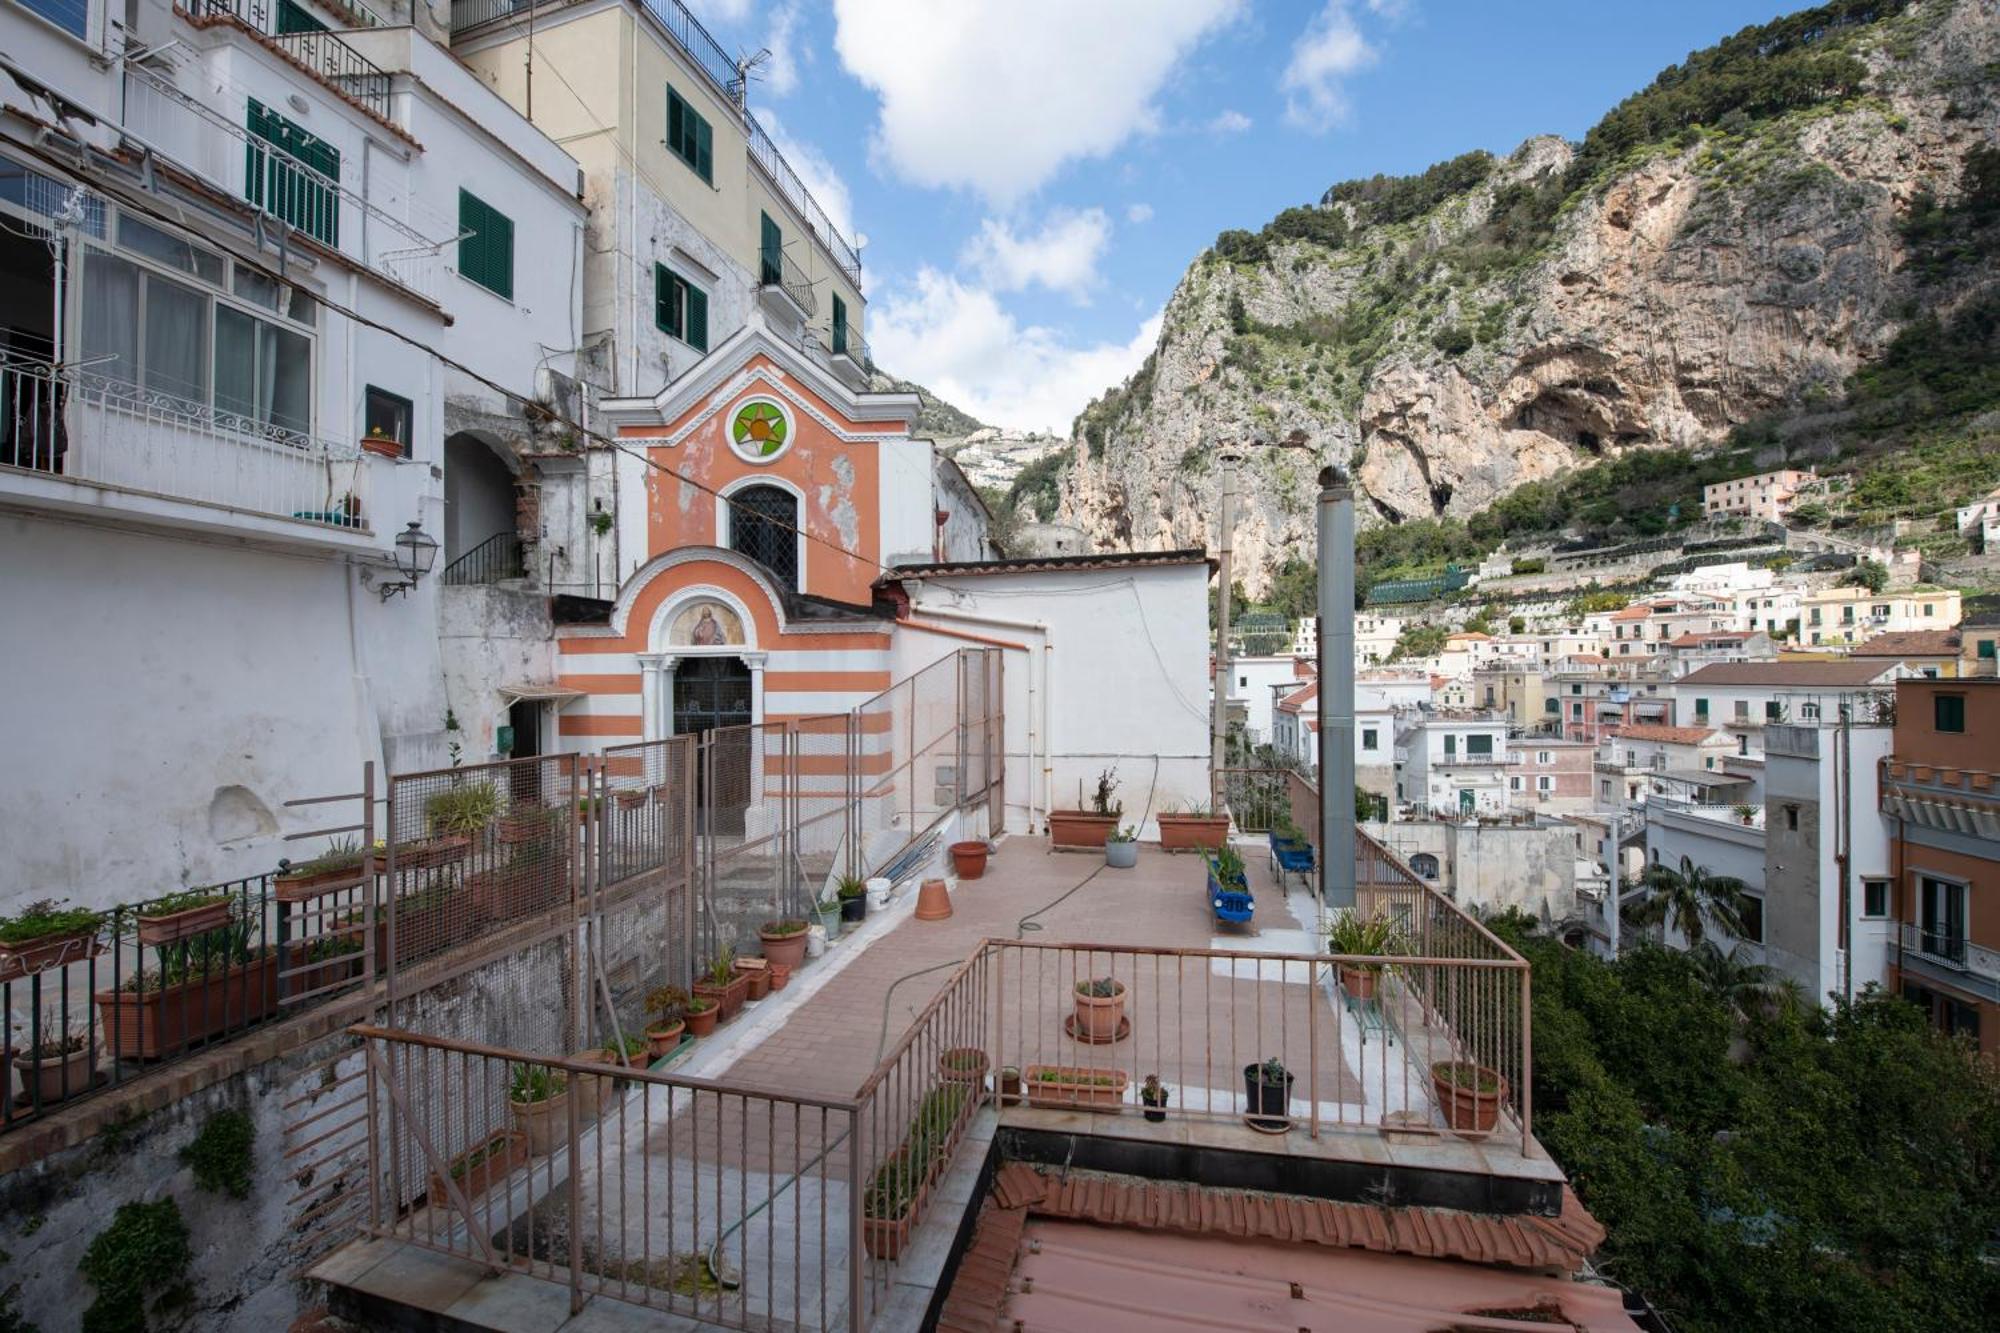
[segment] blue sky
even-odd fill
[[[830,213],[866,240],[866,334],[879,363],[993,423],[1064,432],[1083,403],[1132,371],[1153,344],[1159,312],[1190,261],[1225,227],[1258,228],[1284,206],[1315,201],[1331,182],[1378,172],[1403,174],[1476,147],[1505,153],[1536,132],[1578,138],[1605,110],[1687,52],[1792,6],[1765,0],[687,0],[727,48],[773,52],[751,94],[753,107]]]

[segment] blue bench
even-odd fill
[[[1285,885],[1286,874],[1299,874],[1310,887],[1315,867],[1314,851],[1310,844],[1302,841],[1293,842],[1282,839],[1276,831],[1268,831],[1267,835],[1270,851],[1270,862],[1273,874],[1282,889]]]

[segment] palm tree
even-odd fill
[[[1647,898],[1627,910],[1627,919],[1638,926],[1668,925],[1683,935],[1691,946],[1699,944],[1711,927],[1738,937],[1744,932],[1743,917],[1748,906],[1748,889],[1744,882],[1736,877],[1714,875],[1683,856],[1678,871],[1658,864],[1648,868],[1642,882],[1651,892]]]
[[[1791,979],[1781,977],[1775,968],[1742,957],[1742,945],[1733,945],[1726,954],[1712,942],[1704,940],[1691,946],[1687,953],[1702,984],[1712,996],[1726,1004],[1738,1019],[1747,1019],[1753,1010],[1770,1012],[1785,1005],[1789,987],[1797,985]]]

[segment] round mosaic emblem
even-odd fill
[[[729,429],[731,446],[738,456],[752,463],[767,463],[773,461],[785,451],[790,441],[791,418],[781,405],[768,399],[759,398],[747,401],[736,410],[731,420]]]

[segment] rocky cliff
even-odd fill
[[[1902,222],[1920,196],[1949,201],[1962,190],[1969,154],[1996,141],[2000,19],[1984,0],[1935,0],[1910,7],[1840,3],[1746,32],[1665,72],[1577,144],[1536,137],[1502,160],[1474,153],[1415,177],[1343,183],[1314,208],[1289,210],[1259,233],[1227,232],[1190,267],[1168,305],[1159,345],[1137,375],[1090,405],[1075,424],[1076,464],[1065,479],[1060,513],[1107,549],[1171,548],[1211,542],[1219,446],[1303,430],[1324,459],[1352,469],[1370,522],[1473,513],[1515,486],[1639,448],[1714,445],[1738,424],[1827,402],[1918,313]],[[1254,594],[1289,552],[1310,547],[1316,459],[1292,450],[1252,449],[1243,467],[1237,559]],[[1993,277],[1994,255],[1965,255],[1947,283],[1926,285],[1923,305],[1959,299]]]

